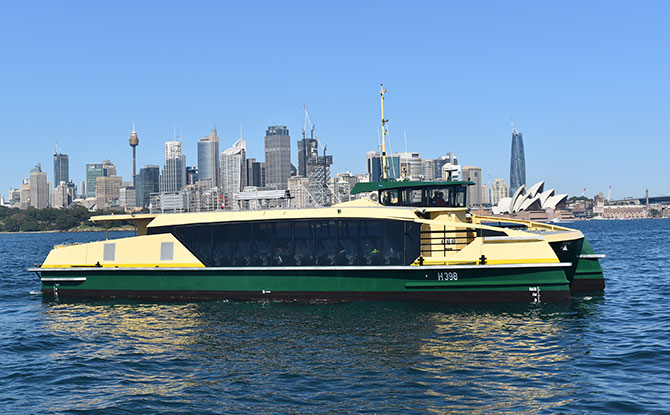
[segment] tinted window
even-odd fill
[[[303,221],[296,221],[294,224],[294,265],[300,266],[309,265],[314,265],[314,230],[311,222]]]
[[[314,226],[315,236],[315,261],[316,265],[320,266],[335,265],[336,222],[332,220],[330,221],[316,221]]]
[[[257,223],[259,222],[253,224],[252,229],[252,253],[251,266],[269,266],[271,263],[271,239],[270,224],[266,223]]]
[[[289,221],[281,221],[270,225],[274,225],[273,245],[272,243],[273,252],[271,257],[273,266],[287,266],[292,265],[292,256],[291,252],[292,246],[292,223]]]
[[[359,265],[379,265],[381,262],[381,222],[379,221],[365,220],[360,222],[359,235]]]
[[[338,225],[337,254],[337,265],[358,265],[358,220],[339,220]]]
[[[404,226],[402,221],[383,221],[382,264],[385,265],[403,265],[404,249]]]

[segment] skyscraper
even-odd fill
[[[160,193],[171,192],[178,192],[186,185],[186,159],[182,152],[182,142],[180,141],[174,140],[165,142],[165,162],[162,174],[160,180]]]
[[[510,173],[510,194],[514,194],[519,187],[526,184],[526,180],[525,157],[522,133],[515,129],[513,129],[511,150]]]
[[[266,183],[266,187],[273,187],[277,189],[287,189],[288,179],[291,173],[291,162],[290,137],[288,127],[281,125],[269,126],[266,131],[265,142]]]
[[[198,181],[211,180],[211,186],[219,186],[220,173],[220,169],[218,161],[219,149],[219,137],[215,126],[208,136],[202,137],[198,143],[197,149],[198,155],[198,162],[197,166],[198,170]]]
[[[49,197],[49,187],[47,179],[47,173],[41,171],[41,166],[39,163],[30,171],[30,182],[29,186],[30,202],[30,206],[31,206],[37,209],[42,209],[48,207]]]
[[[491,199],[490,201],[492,205],[497,205],[502,198],[509,197],[509,188],[503,179],[498,178],[493,181],[490,191],[491,195]]]
[[[235,142],[231,148],[225,150],[220,156],[221,172],[221,178],[220,182],[223,193],[241,192],[244,185],[246,172],[246,140],[240,139]]]
[[[159,186],[160,180],[160,168],[156,165],[146,165],[142,168],[141,168],[137,177],[136,190],[136,198],[137,202],[136,206],[143,208],[147,208],[149,205],[151,193],[157,193],[161,190]]]
[[[86,198],[92,198],[96,197],[96,179],[103,176],[103,163],[86,163]]]
[[[473,166],[466,166],[462,168],[462,180],[474,182],[474,185],[467,186],[467,206],[477,206],[482,204],[486,201],[483,196],[483,191],[481,177],[481,168]]]
[[[56,152],[53,157],[54,169],[54,188],[58,186],[62,182],[69,182],[69,161],[67,155]]]

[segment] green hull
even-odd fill
[[[499,265],[441,266],[337,267],[274,267],[169,269],[165,268],[122,269],[112,268],[40,269],[43,293],[61,296],[101,298],[130,298],[180,300],[205,299],[306,301],[400,300],[433,301],[455,303],[490,302],[550,302],[571,300],[569,283],[564,271],[566,264],[539,264],[521,266]]]
[[[604,291],[605,283],[603,271],[600,265],[599,260],[602,256],[597,255],[588,241],[584,239],[580,256],[572,283],[571,284],[571,294],[580,294],[585,293],[600,292]]]

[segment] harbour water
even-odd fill
[[[602,263],[607,283],[605,294],[578,297],[566,305],[537,304],[453,307],[410,303],[374,302],[314,305],[270,303],[203,302],[195,303],[153,303],[126,301],[52,301],[35,294],[40,286],[37,277],[24,269],[42,261],[55,243],[101,240],[105,233],[0,234],[0,412],[5,413],[346,413],[483,413],[670,413],[670,220],[579,221],[569,225],[582,230],[598,253],[608,254]]]

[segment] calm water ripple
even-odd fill
[[[631,413],[670,413],[670,307],[670,260],[666,251],[670,243],[670,220],[641,221],[594,221],[573,224],[584,232],[598,253],[608,254],[602,263],[608,281],[605,295],[576,297],[570,305],[508,305],[452,307],[406,303],[362,303],[323,305],[217,302],[185,303],[142,303],[127,301],[50,302],[28,293],[39,290],[39,280],[24,269],[42,261],[54,243],[100,240],[104,233],[0,234],[1,285],[0,290],[0,404],[3,413],[342,413]]]

